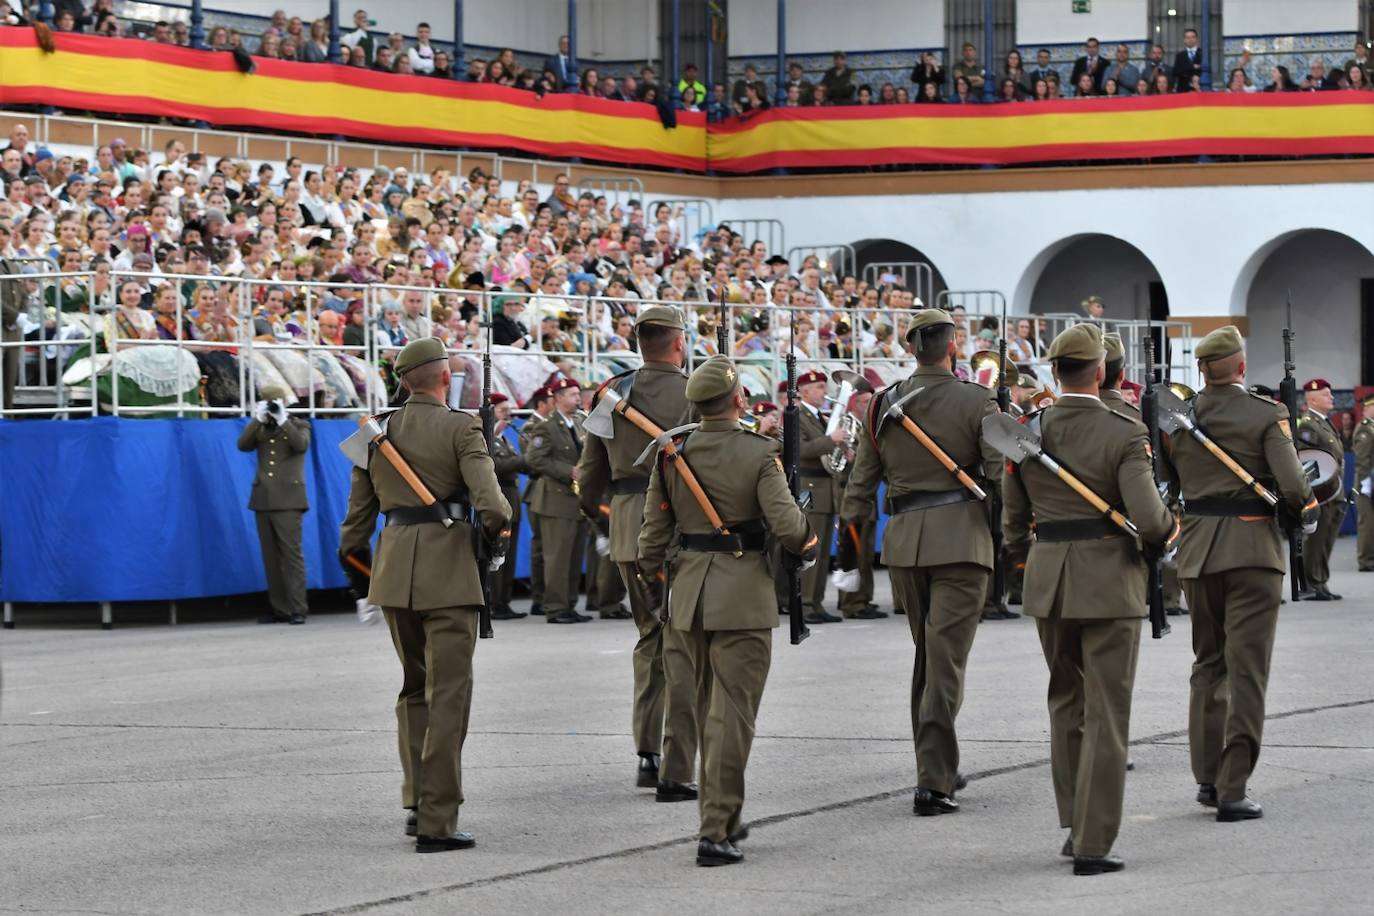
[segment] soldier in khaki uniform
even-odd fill
[[[555,409],[533,435],[525,460],[541,477],[531,502],[531,510],[538,514],[543,545],[544,575],[544,614],[546,623],[571,624],[589,621],[591,616],[579,614],[576,609],[586,532],[582,513],[574,487],[580,473],[577,467],[585,438],[580,410],[580,387],[574,379],[563,377],[549,386]]]
[[[504,435],[510,420],[510,406],[508,397],[500,392],[492,392],[491,399],[496,421],[494,438],[491,451],[495,471],[503,495],[511,509],[512,516],[510,524],[512,546],[518,542],[520,493],[518,475],[528,470],[524,457]],[[512,620],[527,617],[524,612],[515,611],[511,606],[514,578],[515,558],[514,551],[491,577],[490,599],[492,604],[491,616],[493,620]]]
[[[586,518],[585,556],[585,570],[586,612],[596,611],[601,619],[631,619],[633,614],[624,607],[623,602],[627,594],[618,569],[601,551],[608,550],[608,544],[601,544],[605,515],[601,513],[609,511],[608,495],[604,491],[596,501],[600,504],[596,510],[600,515],[600,519]],[[579,481],[579,491],[583,488]]]
[[[541,529],[538,514],[533,507],[533,498],[538,489],[539,477],[537,472],[528,466],[527,458],[527,482],[522,501],[531,532],[530,543],[530,584],[532,600],[530,615],[537,616],[543,615],[544,583],[544,565]],[[527,399],[526,406],[533,410],[521,427],[518,437],[521,456],[528,456],[534,437],[543,421],[552,413],[552,398],[547,388],[541,386]]]
[[[1341,595],[1331,592],[1328,586],[1330,575],[1330,560],[1346,511],[1346,502],[1343,492],[1321,506],[1320,517],[1315,533],[1304,542],[1303,561],[1309,590],[1300,595],[1301,600],[1326,601],[1341,600]],[[1336,480],[1344,481],[1344,443],[1340,434],[1331,423],[1328,416],[1334,404],[1330,382],[1318,377],[1302,385],[1308,411],[1299,419],[1295,435],[1301,447],[1319,448],[1334,456],[1337,465]]]
[[[994,583],[989,575],[979,620],[988,621],[1017,619],[1022,615],[1009,609],[1010,584],[1012,564],[1008,558],[1007,546],[1004,538],[1002,546],[1003,568],[1007,593],[1000,604],[994,601]],[[997,501],[989,500],[988,510],[1001,505],[1001,485],[1003,460],[1000,454],[989,448],[982,470],[986,481],[984,487],[990,496],[996,495]],[[1020,376],[1018,369],[1009,355],[1002,364],[1001,372],[1006,376],[1003,384],[1014,390]],[[986,383],[990,388],[986,397],[995,411],[999,409],[997,398],[998,379],[995,367],[991,367],[993,371],[987,374]],[[1009,415],[1019,417],[1023,412],[1013,403],[1009,403]]]
[[[981,419],[997,409],[982,386],[955,378],[952,368],[957,352],[953,319],[942,309],[917,311],[906,334],[919,366],[912,376],[876,395],[869,411],[869,433],[862,439],[841,512],[843,523],[874,510],[879,482],[886,480],[888,521],[881,556],[891,578],[895,604],[905,609],[915,648],[910,708],[918,776],[913,809],[919,816],[957,812],[956,790],[962,787],[955,719],[962,701],[964,671],[978,625],[992,564],[992,545],[986,506],[955,480],[938,460],[887,411],[910,392],[921,392],[901,408],[957,464],[981,479],[984,463],[999,463],[996,452],[982,442]]]
[[[1195,439],[1176,433],[1167,440],[1167,464],[1182,493],[1183,517],[1178,566],[1190,606],[1195,660],[1191,677],[1189,728],[1192,769],[1199,785],[1198,802],[1217,809],[1219,822],[1261,817],[1260,805],[1246,798],[1246,785],[1259,755],[1268,674],[1283,584],[1285,545],[1273,510]],[[1206,386],[1191,402],[1196,424],[1217,446],[1284,501],[1293,516],[1305,513],[1315,522],[1318,509],[1293,447],[1287,409],[1277,402],[1245,391],[1246,362],[1241,335],[1233,325],[1209,333],[1194,350]]]
[[[464,521],[470,504],[489,535],[504,528],[512,512],[501,492],[478,419],[446,407],[450,374],[442,341],[424,337],[405,346],[394,367],[411,395],[405,405],[389,415],[386,435],[409,466],[440,502],[426,507],[389,461],[374,452],[366,471],[354,468],[348,512],[340,530],[340,555],[369,559],[369,546],[379,510],[387,516],[379,538],[367,599],[383,608],[403,671],[403,685],[396,706],[401,760],[405,777],[402,790],[403,805],[415,809],[416,852],[428,853],[475,846],[472,834],[456,832],[462,796],[461,753],[466,734],[472,693],[472,662],[482,596],[470,527]],[[441,524],[444,519],[456,520],[450,528]]]
[[[846,619],[882,619],[889,616],[874,604],[874,558],[878,515],[876,501],[867,515],[853,518],[841,515],[845,520],[837,532],[840,538],[852,538],[858,534],[856,549],[857,555],[858,588],[852,591],[839,591],[838,598],[841,616]],[[872,378],[860,377],[853,382],[854,393],[848,405],[840,405],[835,409],[845,409],[860,422],[860,442],[867,434],[866,418],[875,389]],[[821,460],[835,476],[837,510],[853,471],[857,454],[850,453],[843,469],[837,471],[830,465],[832,455]]]
[[[1014,468],[1005,485],[1005,536],[1018,552],[1028,551],[1025,576],[1025,614],[1034,617],[1049,670],[1048,704],[1050,713],[1053,780],[1061,825],[1072,830],[1061,852],[1073,856],[1075,874],[1095,874],[1123,869],[1123,861],[1110,853],[1120,826],[1126,770],[1130,707],[1142,618],[1146,615],[1147,566],[1139,547],[1059,478],[1030,460]],[[1156,490],[1146,427],[1107,409],[1096,394],[1105,372],[1101,331],[1093,324],[1072,326],[1054,339],[1048,354],[1064,394],[1026,422],[1039,431],[1044,450],[1110,505],[1121,508],[1135,524],[1145,549],[1162,550],[1174,530],[1174,521]]]
[[[740,818],[744,799],[744,775],[754,733],[755,721],[771,660],[772,629],[778,625],[765,542],[769,530],[787,551],[815,563],[818,542],[788,489],[776,441],[741,429],[738,420],[747,408],[732,361],[716,355],[702,364],[692,375],[685,394],[699,408],[703,421],[681,444],[682,455],[731,535],[719,535],[674,462],[659,457],[652,474],[638,546],[639,575],[647,582],[655,582],[676,529],[682,542],[670,591],[670,626],[703,689],[696,714],[703,725],[698,866],[734,865],[744,857],[734,844],[748,833]]]
[[[652,603],[638,576],[638,534],[642,524],[651,463],[634,464],[650,441],[649,436],[619,413],[613,418],[613,438],[588,437],[580,459],[581,497],[585,512],[600,511],[588,494],[592,491],[610,493],[609,561],[623,580],[639,635],[633,654],[634,681],[631,729],[639,758],[637,786],[655,788],[663,801],[688,801],[698,796],[691,787],[699,733],[694,709],[696,681],[689,668],[677,676],[665,668],[664,630],[659,607]],[[681,310],[651,305],[641,310],[636,318],[636,334],[644,366],[611,380],[606,384],[657,427],[666,431],[689,421],[692,411],[686,397],[687,378],[682,369],[685,362],[685,322]]]
[[[268,589],[269,608],[259,619],[259,623],[287,622],[293,625],[305,624],[308,611],[305,564],[302,547],[302,515],[309,509],[305,483],[305,463],[311,441],[311,426],[305,419],[286,415],[285,402],[292,393],[277,385],[270,385],[263,388],[264,401],[258,404],[253,418],[244,426],[237,443],[238,449],[245,452],[256,451],[258,460],[249,506],[255,513]]]
[[[831,455],[836,445],[846,441],[843,427],[837,427],[833,434],[826,436],[828,416],[820,411],[826,400],[827,378],[823,372],[813,370],[798,374],[797,385],[799,399],[800,443],[798,470],[803,490],[810,493],[811,504],[806,516],[820,542],[820,556],[829,558],[837,505],[835,481],[822,459]],[[818,563],[805,573],[802,583],[802,597],[805,621],[810,624],[838,622],[843,618],[828,613],[824,608],[828,574],[828,563]]]
[[[1370,499],[1374,491],[1374,395],[1364,397],[1362,404],[1363,417],[1352,438],[1352,448],[1356,461],[1356,473],[1355,482],[1358,526],[1357,531],[1357,560],[1359,572],[1374,572],[1374,500]]]

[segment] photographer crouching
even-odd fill
[[[268,590],[269,608],[258,620],[263,624],[286,622],[295,625],[304,624],[308,613],[305,566],[302,548],[302,515],[308,508],[304,475],[306,455],[310,449],[311,427],[307,421],[287,415],[286,402],[293,394],[279,385],[266,385],[261,392],[264,398],[255,405],[253,417],[240,434],[237,447],[244,452],[257,450],[257,469],[248,507],[255,512]]]

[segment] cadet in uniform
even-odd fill
[[[1341,600],[1341,596],[1329,591],[1330,558],[1346,512],[1346,503],[1343,492],[1344,468],[1344,441],[1327,417],[1334,403],[1330,382],[1316,377],[1302,386],[1308,410],[1299,420],[1296,436],[1301,446],[1318,448],[1332,455],[1336,463],[1336,478],[1343,491],[1322,505],[1315,534],[1306,539],[1303,548],[1303,561],[1309,590],[1300,596],[1301,600],[1328,601]]]
[[[1274,510],[1200,444],[1186,434],[1169,437],[1167,459],[1182,495],[1183,517],[1178,566],[1191,611],[1194,655],[1190,693],[1189,734],[1192,768],[1199,787],[1197,801],[1217,810],[1219,822],[1261,817],[1261,806],[1246,798],[1246,786],[1259,755],[1268,674],[1283,584],[1285,548]],[[1217,446],[1283,500],[1294,516],[1306,513],[1315,522],[1318,509],[1293,447],[1286,407],[1244,390],[1245,356],[1241,335],[1233,325],[1210,332],[1194,350],[1206,386],[1191,403],[1197,425]]]
[[[533,508],[533,499],[538,489],[539,475],[532,467],[527,470],[527,482],[522,501],[531,532],[530,543],[530,584],[532,600],[530,615],[541,616],[543,612],[544,584],[544,563],[541,531],[538,514]],[[518,437],[521,455],[528,456],[534,437],[543,421],[552,413],[552,397],[546,386],[541,386],[526,400],[526,405],[533,410],[520,429]]]
[[[259,623],[287,622],[294,625],[305,624],[308,611],[305,564],[302,547],[302,515],[309,509],[305,483],[305,462],[311,440],[311,426],[305,419],[287,415],[284,404],[292,393],[278,385],[267,385],[262,392],[265,401],[259,403],[255,416],[242,430],[237,443],[239,451],[257,451],[257,465],[249,506],[255,513],[268,589],[269,607],[259,618]]]
[[[1038,463],[1027,460],[1011,473],[1004,488],[1006,537],[1017,550],[1029,550],[1025,574],[1025,614],[1035,618],[1050,676],[1048,689],[1053,779],[1061,826],[1072,829],[1061,854],[1073,856],[1075,874],[1097,874],[1124,868],[1121,858],[1109,855],[1119,829],[1126,772],[1130,707],[1142,618],[1146,615],[1147,567],[1136,544],[1100,515],[1079,495]],[[1109,504],[1122,508],[1136,526],[1146,550],[1163,549],[1175,525],[1156,488],[1145,426],[1107,409],[1097,394],[1104,373],[1101,331],[1093,324],[1078,324],[1055,337],[1048,354],[1063,392],[1054,404],[1031,416],[1045,451]]]
[[[585,512],[600,511],[588,494],[593,491],[610,493],[610,544],[607,558],[623,581],[639,635],[633,654],[634,679],[631,729],[639,757],[637,786],[657,788],[664,801],[692,800],[697,737],[694,707],[695,679],[689,669],[676,679],[665,668],[665,652],[661,608],[652,603],[638,576],[638,534],[642,524],[651,463],[634,464],[650,441],[649,436],[619,413],[613,419],[614,438],[588,437],[579,465],[582,503]],[[606,383],[651,422],[666,432],[691,418],[682,366],[685,362],[685,322],[681,311],[668,306],[647,306],[638,313],[635,330],[644,366]]]
[[[797,375],[799,410],[800,446],[798,468],[802,489],[811,494],[811,505],[806,515],[821,544],[820,555],[828,559],[833,532],[836,508],[835,481],[822,462],[846,438],[843,427],[837,427],[833,434],[826,436],[827,416],[820,411],[826,400],[827,378],[824,372],[813,370]],[[818,563],[807,571],[802,580],[802,602],[805,609],[804,620],[811,624],[838,622],[843,618],[827,613],[824,606],[828,575],[828,563]]]
[[[543,545],[544,575],[544,614],[547,623],[570,624],[588,621],[591,617],[577,613],[576,609],[585,540],[585,526],[575,487],[579,474],[578,465],[585,437],[580,410],[580,387],[574,379],[563,377],[548,386],[553,399],[554,410],[533,435],[526,459],[529,467],[541,476],[531,502],[531,510],[538,514]]]
[[[402,805],[416,810],[406,832],[417,832],[416,852],[428,853],[475,846],[472,834],[456,832],[462,796],[461,751],[466,736],[472,689],[472,659],[483,598],[467,515],[468,504],[475,507],[486,532],[495,533],[505,527],[511,511],[501,492],[478,419],[446,407],[450,377],[444,344],[436,338],[423,338],[405,345],[394,367],[411,395],[405,405],[389,415],[386,435],[410,467],[441,501],[426,507],[389,461],[374,454],[366,471],[354,468],[348,511],[340,532],[340,555],[370,560],[369,546],[379,510],[387,516],[380,535],[367,599],[383,608],[403,670],[403,684],[396,707],[403,773]],[[461,522],[445,528],[444,518]]]
[[[846,520],[837,533],[841,539],[858,536],[856,546],[859,581],[856,591],[838,591],[839,612],[844,619],[882,619],[888,616],[873,603],[874,591],[874,558],[878,515],[876,501],[867,515]],[[867,435],[865,421],[875,388],[871,378],[859,377],[853,381],[853,394],[848,405],[837,405],[836,409],[845,409],[860,423],[860,441]],[[854,467],[856,454],[849,454],[844,468],[836,472],[830,464],[833,453],[822,460],[835,476],[837,510]]]
[[[673,463],[660,456],[652,473],[638,545],[639,572],[646,583],[655,583],[675,530],[681,533],[681,549],[670,589],[670,627],[703,690],[698,696],[697,718],[703,723],[698,866],[737,864],[744,857],[734,844],[748,835],[740,816],[744,799],[744,778],[758,709],[771,661],[772,629],[779,625],[764,542],[769,530],[787,551],[815,562],[818,542],[788,489],[776,441],[741,429],[739,418],[747,408],[732,361],[716,355],[702,364],[691,376],[685,394],[698,408],[704,420],[681,444],[682,455],[731,535],[719,535]]]
[[[1357,560],[1359,572],[1374,572],[1374,500],[1370,498],[1374,493],[1374,394],[1364,398],[1362,404],[1363,416],[1352,438],[1352,448],[1356,461],[1356,475],[1355,480],[1358,528],[1357,533]]]
[[[992,564],[992,546],[986,507],[955,480],[938,460],[896,420],[884,416],[891,406],[914,390],[921,392],[903,409],[957,464],[981,478],[980,465],[998,454],[982,442],[981,419],[997,409],[982,386],[955,378],[952,368],[956,355],[954,319],[941,308],[916,311],[906,335],[919,367],[912,376],[875,396],[842,507],[843,525],[874,510],[879,482],[886,480],[888,520],[881,557],[889,570],[895,605],[905,609],[915,648],[911,701],[911,711],[918,780],[913,805],[916,815],[936,815],[958,811],[955,791],[961,787],[955,720],[962,700],[964,669],[977,628]]]
[[[518,475],[528,470],[525,459],[504,434],[510,420],[510,406],[508,397],[500,392],[492,392],[491,399],[496,421],[494,438],[491,452],[498,481],[503,495],[511,509],[511,545],[518,543],[520,497]],[[510,603],[512,598],[515,562],[514,548],[502,566],[491,577],[492,620],[512,620],[526,617],[526,613],[513,610]]]

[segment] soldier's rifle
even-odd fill
[[[1156,362],[1154,357],[1153,326],[1147,322],[1147,332],[1143,341],[1145,368],[1145,387],[1140,403],[1142,419],[1147,428],[1151,455],[1151,468],[1157,489],[1160,485],[1159,461],[1161,461],[1158,401],[1160,380],[1157,376]],[[1148,589],[1148,604],[1152,638],[1159,639],[1171,631],[1164,600],[1162,556],[1148,555],[1146,559],[1149,566]]]
[[[802,495],[799,463],[800,457],[800,417],[798,404],[797,373],[795,349],[795,312],[789,310],[789,347],[786,358],[787,392],[783,415],[783,460],[784,470],[793,499],[804,508]],[[782,559],[786,569],[786,593],[788,607],[790,644],[798,645],[811,634],[804,620],[800,562],[784,549]],[[828,556],[820,556],[816,562],[828,561]],[[828,549],[820,552],[828,554]]]
[[[1286,303],[1286,323],[1283,329],[1283,361],[1284,377],[1280,384],[1280,400],[1289,413],[1289,428],[1291,433],[1296,433],[1299,418],[1296,380],[1293,373],[1296,367],[1293,352],[1294,333],[1292,326],[1290,289]],[[1303,561],[1303,537],[1300,520],[1283,515],[1282,522],[1287,540],[1291,591],[1290,597],[1295,602],[1300,600],[1300,594],[1308,588]]]
[[[1004,535],[1002,525],[1003,502],[1000,486],[994,484],[991,488],[989,503],[989,525],[993,549],[992,605],[1002,611],[1005,607],[1006,583],[1006,573],[1003,551]],[[1010,415],[1010,394],[1005,372],[1008,350],[1007,331],[1007,304],[1004,296],[999,339],[999,355],[996,396],[999,412]]]
[[[472,532],[474,554],[476,558],[483,601],[479,615],[479,638],[489,639],[494,637],[491,613],[491,585],[492,561],[498,554],[503,557],[509,541],[509,529],[502,532],[498,543],[494,544],[487,534],[475,507],[471,507],[468,519]],[[486,345],[483,354],[482,402],[479,411],[483,437],[489,454],[494,456],[495,428],[495,410],[491,400],[492,372],[491,353],[493,326],[492,317],[489,313],[485,323],[487,334]]]

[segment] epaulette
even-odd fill
[[[600,399],[606,388],[615,384],[616,391],[624,397],[627,392],[622,390],[622,386],[617,383],[634,374],[638,369],[629,369],[608,379],[598,387],[593,397],[594,406]]]
[[[1247,390],[1247,394],[1253,398],[1270,405],[1279,405],[1282,403],[1275,399],[1263,395],[1256,392]]]
[[[758,432],[754,430],[747,429],[741,426],[740,431],[770,443],[775,443],[778,441],[770,436]]]

